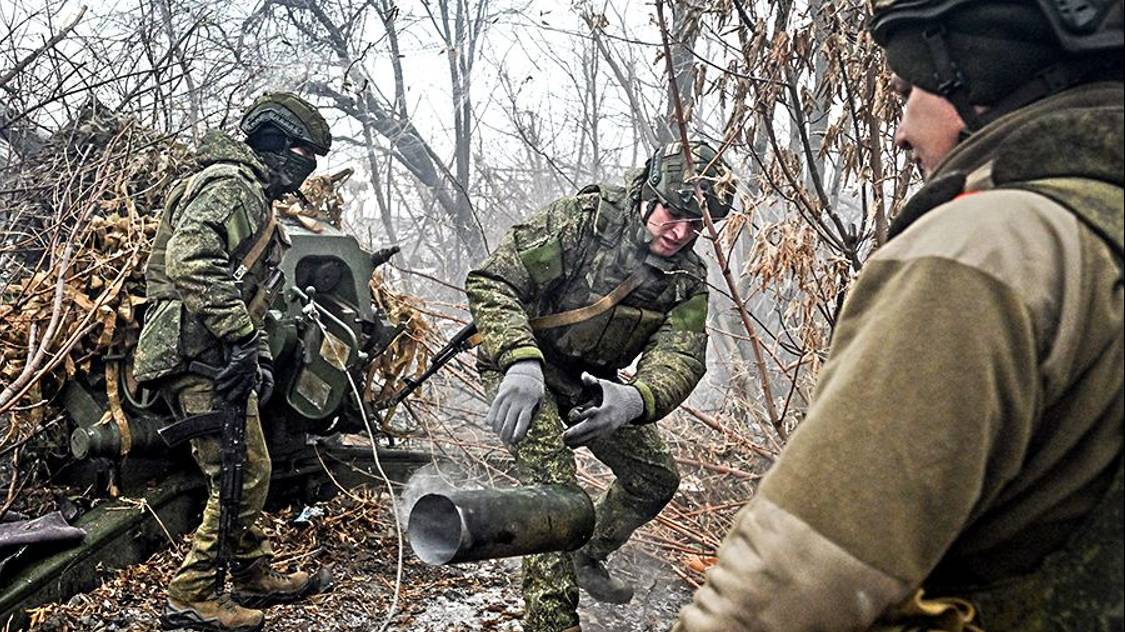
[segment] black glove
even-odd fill
[[[264,360],[259,363],[257,391],[259,406],[261,406],[268,402],[273,392],[275,384],[272,363]]]
[[[218,374],[215,381],[218,392],[229,402],[238,402],[245,401],[251,390],[257,386],[259,375],[258,352],[258,335],[256,331],[252,334],[238,341],[230,347],[226,366]]]

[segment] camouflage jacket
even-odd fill
[[[134,358],[134,374],[139,381],[148,381],[183,370],[191,359],[214,365],[222,364],[224,346],[246,336],[261,326],[259,314],[252,317],[246,305],[280,258],[285,234],[279,227],[269,248],[240,281],[236,281],[234,269],[253,245],[272,209],[263,189],[267,171],[248,146],[214,130],[203,137],[197,158],[203,169],[172,187],[145,271],[149,304]],[[268,358],[269,349],[264,339],[260,350]]]
[[[465,280],[470,309],[483,339],[478,355],[481,370],[503,371],[515,361],[532,358],[543,360],[547,384],[566,406],[577,404],[581,398],[580,371],[611,378],[641,355],[633,383],[641,393],[645,404],[644,421],[654,421],[667,415],[688,396],[705,372],[707,294],[704,263],[689,247],[666,259],[649,253],[650,236],[638,211],[637,177],[627,179],[628,186],[590,185],[574,196],[558,199],[510,230],[496,250]],[[533,331],[530,319],[588,306],[611,292],[642,265],[648,274],[644,283],[613,308],[593,318],[569,326]]]

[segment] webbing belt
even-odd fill
[[[642,265],[606,296],[591,304],[583,307],[538,317],[530,320],[530,325],[533,331],[541,331],[571,325],[591,319],[605,312],[616,305],[644,282],[648,276],[647,266]]]

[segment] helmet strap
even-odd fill
[[[663,160],[663,150],[662,148],[655,151],[649,163],[649,167],[647,181],[650,187],[655,188],[660,182],[662,177],[661,169]]]
[[[952,104],[970,132],[978,130],[984,126],[985,122],[971,102],[963,74],[950,55],[946,40],[947,31],[944,26],[939,24],[926,29],[923,33],[922,37],[929,51],[934,68],[934,78],[938,84],[937,93]]]
[[[962,72],[950,55],[946,40],[947,33],[943,25],[935,25],[925,30],[922,37],[927,47],[934,66],[934,78],[938,85],[937,93],[952,104],[967,126],[962,133],[963,138],[978,130],[999,117],[1043,98],[1059,93],[1100,74],[1110,74],[1114,68],[1114,63],[1098,63],[1088,57],[1060,61],[1040,71],[1032,79],[990,106],[985,113],[978,112],[970,100],[969,91]]]

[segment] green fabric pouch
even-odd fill
[[[537,286],[542,287],[561,276],[563,271],[561,245],[556,238],[548,238],[539,244],[529,248],[519,250],[519,256],[531,279]]]
[[[181,335],[181,302],[176,300],[158,302],[155,307],[146,314],[147,326],[143,329],[135,351],[134,363],[136,378],[141,381],[151,380],[175,371],[181,368],[181,356],[179,351]]]

